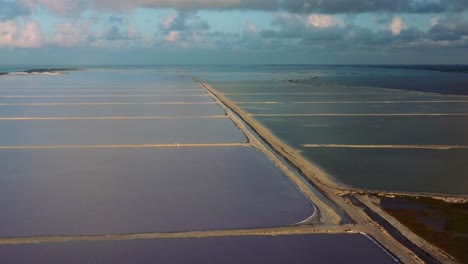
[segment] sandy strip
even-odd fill
[[[396,113],[392,114],[248,114],[255,117],[306,117],[327,116],[342,116],[346,117],[346,116],[350,117],[359,116],[468,116],[468,113],[407,113],[409,114],[404,113],[398,114],[399,113]]]
[[[65,90],[66,89],[56,90],[44,90],[32,89],[28,90],[24,89],[16,89],[4,90],[0,89],[0,93],[3,92],[185,92],[190,91],[188,92],[203,91],[199,89],[181,89],[173,90],[175,89],[170,90],[140,89],[88,89],[84,90],[80,89],[80,90],[71,89]]]
[[[263,102],[233,102],[238,105],[239,104],[394,104],[417,103],[468,103],[468,100],[434,100],[430,101],[320,101],[298,102],[281,102],[277,101]]]
[[[468,103],[468,100],[415,100],[411,101],[321,101],[299,102],[292,102],[290,103],[297,104],[394,104],[415,103]]]
[[[183,143],[179,144],[175,143],[169,144],[150,144],[128,145],[74,145],[64,146],[66,145],[58,146],[0,146],[0,149],[84,149],[107,148],[164,148],[183,147],[187,148],[196,147],[229,147],[246,146],[250,145],[247,143],[217,143],[197,144]]]
[[[51,88],[55,87],[60,88],[91,88],[95,87],[97,88],[101,87],[108,88],[114,87],[121,88],[136,88],[140,87],[149,88],[177,88],[183,85],[185,86],[187,84],[175,85],[163,85],[161,86],[153,84],[143,85],[127,84],[129,85],[114,85],[116,84],[98,85],[87,84],[77,85],[62,85],[57,82],[55,82],[49,85],[34,85],[36,84],[28,85],[21,85],[23,86],[14,85],[15,89],[17,88],[20,89],[27,89],[40,87]],[[196,87],[192,88],[195,89],[199,91],[201,89],[196,89]],[[9,85],[7,84],[3,84],[3,86]],[[176,91],[179,89],[173,89]]]
[[[352,231],[353,226],[346,226],[326,227],[320,226],[316,227],[310,226],[292,226],[288,227],[252,229],[228,230],[200,231],[165,233],[151,233],[129,234],[103,235],[64,236],[45,236],[18,238],[0,238],[0,245],[28,244],[37,243],[69,242],[76,241],[100,241],[131,240],[154,239],[183,238],[198,238],[215,237],[238,236],[267,236],[288,235],[311,234],[326,234],[359,233],[359,231]]]
[[[279,95],[357,95],[392,95],[399,94],[395,92],[391,93],[385,92],[387,93],[380,93],[364,92],[348,93],[340,92],[332,93],[334,92],[329,93],[321,92],[299,92],[297,93],[225,93],[222,95],[231,96],[240,96],[247,95],[245,96],[260,95],[274,95],[272,96]],[[402,94],[407,94],[405,93],[399,93]]]
[[[30,95],[32,96],[24,95],[13,95],[1,96],[0,94],[0,98],[85,98],[104,97],[108,98],[119,97],[205,97],[209,96],[205,94],[199,95],[174,95],[148,94],[146,95]]]
[[[199,105],[216,104],[216,102],[159,102],[137,103],[109,103],[104,102],[100,103],[0,103],[0,106],[65,106],[69,105],[78,106],[104,105],[178,105],[182,104],[187,105]]]
[[[130,116],[126,117],[125,116],[119,117],[121,116],[113,117],[109,116],[99,117],[10,117],[0,118],[0,121],[11,121],[34,120],[129,120],[136,119],[134,120],[145,119],[204,119],[208,119],[213,118],[214,119],[225,118],[228,116],[224,115],[213,115],[211,116],[142,116],[134,117]]]
[[[277,102],[272,101],[268,102],[233,102],[236,104],[284,104],[287,102]]]
[[[462,145],[356,145],[336,144],[304,144],[303,147],[310,148],[349,148],[372,149],[429,149],[440,150],[461,149],[468,149],[468,146]]]
[[[356,198],[362,203],[378,214],[386,221],[394,227],[401,233],[410,238],[410,241],[420,248],[426,252],[431,252],[431,255],[441,263],[445,263],[447,264],[452,263],[454,264],[458,262],[445,252],[429,243],[414,233],[408,228],[402,224],[396,219],[387,213],[378,206],[373,203],[368,197],[364,196],[357,195]]]
[[[347,190],[344,186],[339,185],[322,170],[301,156],[298,151],[284,143],[269,130],[248,114],[241,108],[207,84],[203,82],[200,82],[202,86],[215,95],[221,102],[225,104],[236,113],[259,135],[274,149],[288,161],[296,167],[304,174],[307,179],[329,199],[346,213],[355,223],[353,228],[369,234],[391,252],[395,254],[404,263],[424,263],[412,251],[405,247],[397,241],[380,226],[373,222],[366,213],[349,202],[339,195],[340,190]],[[320,220],[322,224],[331,225],[336,225],[336,221],[339,216],[319,198],[307,191],[301,184],[301,180],[296,179],[295,173],[292,175],[288,174],[288,169],[280,167],[292,181],[296,183],[299,188],[313,200],[320,210]],[[274,159],[274,155],[266,155],[278,165],[281,165]]]

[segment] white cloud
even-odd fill
[[[38,8],[45,8],[57,14],[64,16],[75,16],[88,7],[91,1],[87,0],[17,0],[31,10],[35,10]]]
[[[404,28],[406,27],[401,17],[394,17],[389,27],[389,28],[394,35],[399,35]]]
[[[7,22],[0,23],[0,46],[11,46],[14,41],[18,28],[17,22],[11,21],[5,21]]]
[[[312,25],[319,28],[325,28],[337,26],[343,26],[344,24],[341,20],[332,16],[328,15],[312,14],[314,15],[310,15],[307,19],[307,23],[308,25]]]
[[[0,47],[5,46],[9,47],[32,48],[37,48],[43,46],[43,35],[40,26],[37,22],[33,21],[28,21],[23,24],[17,21],[9,20],[4,22],[0,23]]]
[[[180,32],[178,31],[170,31],[165,38],[166,41],[171,42],[177,42],[178,38],[180,34]]]
[[[168,27],[169,29],[172,22],[173,24],[173,21],[178,17],[175,15],[169,15],[166,19],[161,22],[161,26],[168,29]]]
[[[21,47],[25,47],[34,48],[41,47],[43,43],[43,35],[41,31],[40,26],[37,22],[33,21],[28,21],[24,26],[19,36],[16,41],[17,41],[17,46]]]
[[[438,24],[439,24],[440,20],[440,19],[439,17],[435,17],[431,19],[430,22],[430,26],[433,27]]]

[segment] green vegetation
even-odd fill
[[[394,198],[383,198],[381,202],[382,207],[389,213],[408,227],[414,232],[435,245],[444,250],[463,263],[468,263],[468,203],[460,203],[462,204],[451,203],[426,197],[398,197]]]

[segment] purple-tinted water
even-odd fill
[[[206,230],[283,226],[299,222],[314,214],[315,208],[303,194],[299,192],[272,162],[255,149],[248,147],[181,148],[100,149],[46,149],[0,150],[0,237],[14,237],[59,235],[112,234]]]
[[[245,142],[245,137],[241,130],[237,128],[232,120],[224,118],[192,118],[170,119],[92,120],[17,120],[1,121],[3,126],[0,132],[0,145],[8,146],[55,145],[96,145],[155,144],[188,143],[228,143]]]
[[[365,236],[357,234],[315,234],[311,235],[275,236],[223,237],[177,239],[136,240],[130,241],[104,241],[11,245],[0,245],[0,262],[4,264],[31,263],[43,264],[54,263],[84,264],[93,263],[110,263],[114,264],[141,263],[175,264],[188,263],[221,263],[225,264],[236,263],[275,263],[282,264],[286,263],[305,264],[315,263],[344,264],[380,263],[378,264],[396,263],[396,261]]]

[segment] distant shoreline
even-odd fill
[[[57,75],[62,73],[63,72],[84,70],[84,68],[35,68],[37,69],[32,69],[20,71],[18,71],[0,72],[0,76],[11,75],[27,75],[40,74]]]

